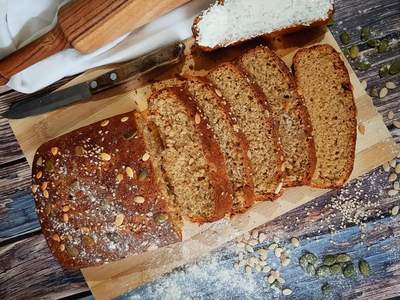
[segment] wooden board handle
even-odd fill
[[[69,43],[65,37],[63,32],[60,27],[56,26],[55,28],[46,34],[1,60],[0,63],[0,85],[5,84],[10,77],[28,67],[56,53],[69,47]]]

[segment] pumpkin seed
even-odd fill
[[[389,75],[390,65],[387,65],[387,64],[383,66],[379,69],[379,76],[382,78],[388,75]]]
[[[343,273],[342,272],[342,268],[340,264],[338,263],[333,264],[335,265],[330,266],[330,271],[332,275],[339,274]]]
[[[111,155],[107,153],[104,153],[104,152],[99,155],[99,156],[102,161],[110,161],[111,159]]]
[[[349,49],[347,48],[343,48],[343,54],[346,55],[344,56],[348,58],[350,55]]]
[[[42,166],[43,162],[43,158],[41,157],[39,157],[36,162],[37,167],[38,166]]]
[[[43,174],[42,171],[38,171],[35,176],[38,180],[39,179],[41,178]]]
[[[114,222],[116,226],[121,226],[123,224],[125,216],[123,215],[125,214],[118,214],[116,217]]]
[[[381,99],[387,96],[388,94],[388,89],[385,87],[381,89],[379,93],[379,96]]]
[[[136,136],[137,135],[137,131],[134,130],[130,130],[126,132],[123,135],[124,139],[126,140],[130,140]]]
[[[348,262],[352,259],[351,258],[348,254],[342,253],[343,254],[338,254],[336,257],[336,261],[339,263],[343,263]]]
[[[147,152],[142,156],[142,160],[145,161],[149,160],[150,156],[151,155]]]
[[[399,212],[399,208],[400,210],[399,206],[395,205],[397,206],[394,206],[391,210],[391,214],[392,216],[396,216]]]
[[[156,223],[160,224],[163,223],[168,220],[168,215],[164,214],[157,214],[155,217],[155,219]]]
[[[371,64],[369,62],[365,61],[360,61],[356,66],[357,69],[361,71],[365,71],[369,69],[371,66]]]
[[[377,47],[379,45],[379,41],[374,39],[371,39],[367,41],[367,45],[374,48],[375,47]]]
[[[129,178],[134,178],[134,174],[135,175],[133,170],[132,168],[128,166],[125,170],[127,175],[128,175]]]
[[[350,55],[351,58],[354,59],[358,57],[359,55],[359,49],[357,45],[353,45],[350,49],[349,51]]]
[[[325,277],[330,275],[330,270],[329,266],[323,265],[324,266],[320,266],[317,270],[317,276],[320,277]]]
[[[330,266],[336,263],[336,257],[333,255],[326,255],[323,259],[323,264],[327,266]]]
[[[317,256],[310,252],[308,252],[304,255],[306,255],[306,259],[308,260],[308,263],[313,264],[315,264],[316,263],[318,259]]]
[[[32,193],[36,193],[37,189],[38,189],[38,185],[34,185],[36,184],[32,185],[32,189],[31,187]]]
[[[360,36],[362,41],[368,41],[371,37],[371,31],[369,27],[365,27],[361,29],[361,31]]]
[[[43,192],[43,196],[47,199],[49,198],[49,194],[48,190],[44,190]]]
[[[310,275],[311,276],[315,276],[316,274],[316,270],[313,264],[308,264],[306,268],[306,273]]]
[[[65,249],[67,253],[70,257],[75,257],[79,255],[79,253],[78,249],[73,246],[69,245],[68,244],[65,248]]]
[[[44,211],[47,216],[50,215],[51,211],[51,207],[52,208],[50,203],[48,202],[46,202],[44,209]]]
[[[309,263],[307,258],[306,255],[304,255],[300,257],[299,260],[299,264],[303,269],[307,269],[305,268],[307,267]]]
[[[398,194],[400,192],[398,190],[392,189],[388,191],[388,195],[390,196],[394,196]]]
[[[85,151],[83,147],[81,146],[77,146],[74,148],[74,152],[75,156],[83,156],[85,153]]]
[[[291,289],[287,288],[286,288],[282,290],[282,294],[286,296],[291,295],[293,293]]]
[[[388,49],[389,45],[389,41],[386,39],[385,39],[381,41],[380,42],[378,46],[378,53],[382,53],[386,51]]]
[[[66,224],[69,220],[69,215],[66,213],[64,213],[63,216],[63,220]]]
[[[45,170],[48,172],[53,172],[54,170],[54,162],[51,160],[47,160],[45,163]]]
[[[142,169],[139,174],[138,179],[140,181],[144,181],[149,175],[149,174],[147,170],[148,169]]]
[[[95,244],[95,242],[93,238],[87,235],[84,235],[81,240],[82,240],[82,243],[85,248],[92,248]]]
[[[363,259],[362,258],[359,262],[359,268],[360,272],[364,277],[368,277],[370,272],[370,267],[367,261]]]
[[[388,178],[388,180],[390,183],[396,181],[397,177],[397,174],[395,173],[391,173]]]
[[[116,183],[118,184],[122,182],[124,177],[123,174],[118,174],[116,177]]]
[[[134,200],[135,203],[142,204],[145,202],[145,198],[142,196],[135,196],[133,200]]]
[[[355,269],[353,263],[349,263],[345,265],[343,269],[343,273],[344,277],[348,278],[354,276],[355,274]]]
[[[330,285],[328,283],[324,283],[321,288],[321,293],[325,296],[326,296],[330,295],[332,290]]]
[[[370,91],[370,96],[373,97],[378,97],[379,95],[379,93],[377,87],[372,87]]]
[[[390,75],[395,75],[399,73],[400,73],[400,59],[399,59],[395,61],[390,65],[389,72]]]
[[[345,31],[340,34],[340,38],[341,42],[345,45],[349,44],[351,39],[349,33]]]
[[[396,88],[397,87],[395,83],[390,81],[385,84],[386,88],[390,89],[391,90]]]

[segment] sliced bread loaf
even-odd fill
[[[210,71],[207,77],[219,91],[225,100],[230,105],[234,119],[245,135],[249,145],[248,156],[252,163],[253,169],[253,177],[256,196],[258,200],[275,199],[281,191],[282,185],[282,178],[283,156],[276,129],[264,95],[253,86],[250,81],[236,66],[231,63],[225,63]]]
[[[52,252],[63,266],[69,268],[79,268],[98,265],[150,250],[180,241],[182,223],[181,219],[176,213],[171,199],[166,191],[166,184],[159,175],[159,171],[147,151],[143,134],[136,121],[133,113],[125,113],[79,129],[43,144],[37,151],[33,161],[33,181],[32,190],[43,233]]]
[[[356,107],[354,102],[352,88],[348,72],[338,53],[330,45],[320,45],[299,50],[294,57],[293,66],[299,92],[303,97],[311,119],[315,143],[317,160],[316,169],[312,177],[311,184],[316,187],[325,188],[337,187],[343,185],[352,172],[355,155],[356,133],[357,122],[356,117]]]
[[[149,124],[149,130],[153,130],[152,135],[157,137],[159,141],[158,149],[154,149],[154,155],[160,155],[158,160],[161,164],[169,184],[170,191],[175,197],[175,202],[181,213],[196,222],[204,222],[217,220],[224,217],[232,209],[232,187],[226,172],[224,157],[214,137],[207,119],[202,112],[188,97],[184,90],[176,87],[164,89],[152,95],[149,100],[149,121],[155,125]]]
[[[227,172],[232,184],[234,192],[232,213],[242,212],[253,204],[255,195],[253,181],[251,163],[247,156],[248,146],[247,140],[231,116],[231,110],[229,104],[218,96],[214,87],[203,78],[190,77],[187,81],[185,87],[190,95],[191,101],[194,101],[199,108],[203,111],[209,121],[212,130],[224,156],[226,165]]]
[[[267,0],[225,0],[217,2],[195,19],[192,29],[195,39],[195,43],[204,50],[209,51],[218,48],[223,47],[263,35],[274,36],[308,27],[321,26],[327,23],[333,11],[332,0]]]
[[[246,53],[237,60],[238,64],[263,91],[271,108],[272,113],[277,124],[280,138],[284,154],[285,166],[284,180],[285,186],[305,185],[309,183],[315,168],[315,153],[314,142],[312,138],[312,130],[308,113],[296,90],[296,86],[293,78],[286,64],[272,51],[266,47],[260,46]]]

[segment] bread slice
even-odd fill
[[[342,186],[349,177],[352,171],[355,157],[356,131],[357,126],[356,111],[351,84],[348,72],[338,53],[330,45],[320,45],[299,50],[296,54],[293,61],[295,77],[300,95],[303,96],[306,106],[309,112],[314,132],[317,160],[316,169],[312,177],[311,185],[322,188],[329,188]]]
[[[174,243],[182,239],[181,231],[182,221],[176,212],[171,199],[167,193],[165,184],[147,151],[145,140],[133,113],[126,113],[79,129],[43,144],[37,151],[34,158],[32,171],[33,183],[32,189],[43,233],[52,252],[62,265],[67,268],[79,268],[98,265]]]
[[[195,44],[204,50],[209,51],[218,48],[223,47],[264,35],[272,37],[309,27],[321,26],[327,24],[333,12],[332,0],[267,0],[226,0],[224,1],[218,1],[195,19],[192,29],[195,40]]]
[[[205,222],[217,220],[224,217],[232,209],[232,187],[226,172],[224,158],[211,130],[207,119],[202,112],[193,102],[189,101],[188,96],[183,89],[175,87],[164,89],[152,95],[149,100],[149,122],[155,124],[148,127],[154,131],[153,135],[158,136],[161,143],[158,150],[162,167],[169,183],[169,187],[175,197],[175,202],[180,212],[195,222]]]
[[[295,83],[290,71],[284,62],[271,50],[266,47],[259,46],[247,52],[237,60],[238,64],[263,91],[271,108],[272,113],[277,125],[284,154],[285,165],[284,182],[285,186],[292,186],[305,185],[309,184],[312,175],[315,169],[315,150],[310,119],[306,108],[299,96],[297,92]]]
[[[194,101],[199,108],[203,111],[209,121],[212,130],[224,156],[228,175],[231,181],[233,188],[233,202],[232,213],[242,212],[253,204],[255,197],[251,163],[247,156],[248,146],[247,140],[231,116],[231,110],[228,103],[220,98],[217,94],[215,88],[203,78],[190,77],[187,81],[185,87],[190,95],[191,101]]]
[[[230,105],[234,119],[247,138],[249,145],[248,156],[252,162],[253,170],[253,177],[256,196],[258,200],[274,199],[279,195],[282,187],[282,179],[283,155],[278,138],[276,129],[270,113],[269,108],[264,95],[257,90],[237,67],[231,63],[224,63],[209,72],[207,77],[223,96],[224,100]]]

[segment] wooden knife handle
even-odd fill
[[[0,85],[7,83],[8,79],[15,74],[32,65],[56,53],[69,47],[70,45],[63,32],[59,26],[56,26],[55,28],[46,34],[8,56],[0,60]]]

